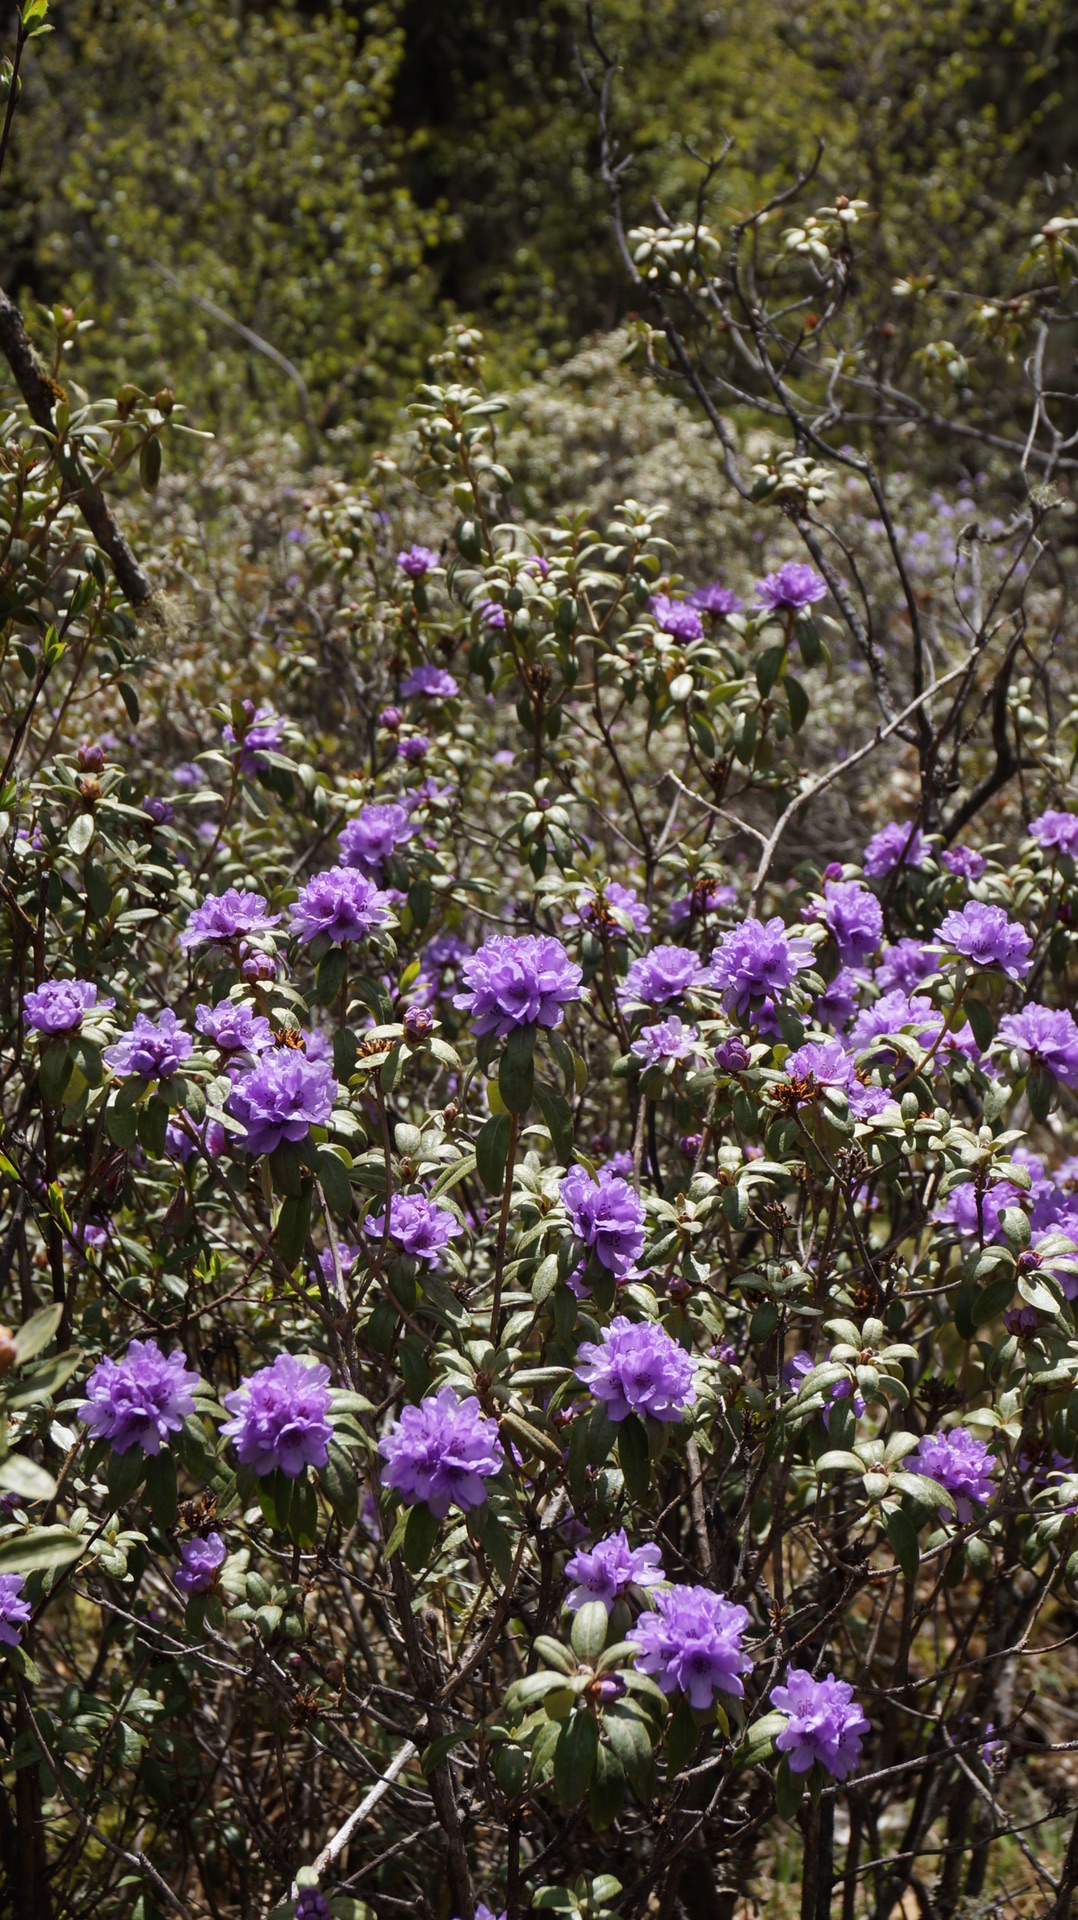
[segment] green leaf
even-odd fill
[[[153,434],[143,442],[139,452],[139,471],[141,484],[146,492],[155,491],[160,476],[162,461],[162,452],[161,441],[157,434]]]
[[[568,1164],[572,1154],[573,1142],[573,1123],[572,1112],[568,1100],[562,1095],[538,1082],[534,1089],[535,1098],[550,1136],[555,1157],[562,1164]]]
[[[805,1790],[803,1777],[794,1775],[790,1768],[788,1758],[784,1755],[775,1775],[776,1808],[781,1819],[790,1821],[794,1819],[801,1805]]]
[[[578,1710],[563,1724],[554,1752],[554,1786],[556,1795],[561,1804],[571,1807],[578,1805],[589,1788],[595,1767],[599,1743],[597,1723],[590,1713]]]
[[[109,1497],[109,1508],[114,1512],[124,1505],[142,1483],[147,1464],[147,1458],[138,1446],[132,1446],[122,1453],[110,1451],[107,1462],[105,1476]]]
[[[140,706],[137,694],[132,685],[126,681],[120,681],[118,685],[120,694],[129,718],[134,725],[138,724],[140,716]]]
[[[503,1187],[509,1144],[511,1124],[508,1114],[494,1115],[483,1124],[476,1142],[476,1167],[484,1187],[492,1194],[500,1194]]]
[[[441,1737],[424,1748],[420,1756],[420,1766],[425,1776],[432,1774],[442,1763],[455,1746],[475,1737],[476,1728],[470,1725],[455,1730]]]
[[[784,684],[790,713],[792,730],[796,733],[801,729],[808,715],[810,703],[808,695],[801,683],[794,676],[787,674]]]
[[[82,858],[86,853],[94,836],[95,822],[93,814],[88,810],[77,815],[72,821],[67,832],[66,839],[68,848],[76,858]]]
[[[601,1832],[613,1824],[623,1804],[625,1780],[624,1769],[616,1752],[607,1744],[599,1744],[596,1754],[594,1771],[589,1791],[589,1813],[593,1829]]]
[[[627,1491],[634,1501],[646,1501],[650,1488],[651,1474],[646,1427],[638,1416],[631,1413],[617,1425],[619,1460]]]
[[[288,1267],[294,1267],[301,1257],[309,1231],[310,1225],[313,1184],[308,1178],[304,1183],[300,1195],[287,1197],[283,1200],[278,1218],[274,1244]]]
[[[645,1806],[654,1795],[654,1762],[651,1743],[644,1721],[638,1712],[622,1702],[606,1710],[603,1717],[604,1736],[614,1750],[638,1800]]]
[[[412,1573],[417,1574],[425,1570],[431,1559],[441,1530],[441,1523],[425,1503],[413,1506],[410,1510],[403,1537],[403,1555],[406,1565]]]
[[[699,1731],[688,1701],[684,1696],[679,1702],[672,1715],[667,1730],[667,1766],[671,1776],[678,1774],[687,1766],[695,1753],[699,1738]]]
[[[58,1040],[51,1043],[45,1050],[42,1056],[39,1069],[39,1081],[42,1097],[49,1106],[58,1106],[62,1104],[63,1096],[71,1076],[74,1061],[67,1040]]]
[[[352,1193],[348,1170],[337,1153],[330,1147],[323,1144],[316,1148],[314,1155],[315,1170],[329,1209],[337,1220],[346,1220],[350,1214],[352,1202]]]
[[[343,1529],[348,1530],[355,1522],[358,1511],[358,1481],[354,1465],[347,1449],[334,1439],[328,1445],[326,1464],[319,1470],[320,1483]]]
[[[106,1130],[114,1144],[128,1150],[133,1147],[136,1141],[138,1113],[134,1106],[119,1106],[114,1103],[108,1107],[105,1117]]]
[[[535,1085],[534,1062],[535,1026],[524,1026],[514,1029],[509,1035],[498,1067],[498,1090],[509,1113],[521,1114],[526,1112],[532,1101]]]
[[[884,1523],[885,1532],[899,1566],[907,1580],[913,1581],[916,1577],[919,1565],[919,1546],[917,1530],[910,1516],[903,1509],[897,1509],[886,1516]]]
[[[168,1448],[164,1448],[155,1456],[149,1457],[146,1467],[146,1492],[155,1523],[165,1532],[175,1524],[177,1508],[177,1476],[174,1456]]]
[[[755,677],[760,694],[765,699],[770,692],[786,658],[786,644],[782,643],[765,649],[758,658]]]
[[[974,1327],[986,1325],[1004,1311],[1012,1299],[1015,1289],[1015,1275],[1010,1273],[980,1288],[974,1297],[971,1310]]]
[[[777,1711],[765,1714],[749,1728],[737,1750],[734,1761],[735,1772],[770,1761],[776,1750],[775,1741],[788,1724],[787,1715]]]
[[[995,1023],[991,1009],[983,1002],[973,997],[968,997],[963,1003],[963,1009],[978,1046],[982,1052],[987,1051],[993,1040],[995,1031]]]
[[[33,1502],[51,1499],[56,1492],[56,1482],[48,1471],[24,1455],[12,1453],[0,1461],[0,1487],[17,1496],[22,1502]]]
[[[318,966],[316,976],[316,996],[321,1004],[329,1006],[336,1000],[344,980],[347,963],[347,955],[344,947],[334,946],[324,955]]]
[[[66,1526],[56,1526],[31,1528],[16,1536],[0,1541],[0,1572],[26,1574],[66,1566],[79,1557],[84,1547],[83,1536],[72,1533]]]
[[[571,1645],[578,1659],[587,1666],[595,1666],[606,1644],[609,1622],[609,1618],[605,1604],[600,1601],[590,1601],[580,1607],[574,1615],[571,1630]]]
[[[52,1304],[37,1311],[19,1328],[14,1337],[16,1356],[15,1364],[21,1367],[43,1350],[53,1338],[63,1316],[62,1304]]]

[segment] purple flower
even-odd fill
[[[389,917],[387,896],[378,890],[372,880],[353,866],[340,866],[316,874],[304,885],[290,910],[292,931],[306,945],[322,935],[337,944],[364,940],[374,928],[387,924]]]
[[[228,1135],[219,1122],[209,1119],[196,1125],[185,1108],[167,1122],[165,1134],[165,1154],[185,1165],[193,1158],[200,1148],[209,1160],[216,1160],[229,1150]]]
[[[417,734],[399,741],[397,749],[398,755],[409,765],[417,764],[423,760],[430,751],[431,742],[428,736]]]
[[[348,1278],[359,1259],[361,1250],[358,1246],[345,1242],[337,1242],[337,1259],[342,1279]],[[326,1248],[318,1255],[318,1262],[321,1273],[327,1284],[333,1285],[336,1276],[332,1248]]]
[[[616,1315],[597,1342],[582,1342],[577,1353],[576,1376],[606,1405],[607,1415],[616,1424],[633,1412],[666,1423],[679,1421],[697,1396],[694,1383],[697,1363],[661,1326],[651,1322],[633,1322],[623,1315]]]
[[[865,847],[862,864],[865,874],[871,878],[882,878],[900,866],[909,868],[923,866],[931,856],[919,827],[893,821],[874,834]]]
[[[453,1504],[464,1512],[486,1500],[485,1480],[498,1472],[505,1461],[495,1421],[483,1416],[476,1396],[460,1401],[452,1387],[447,1385],[418,1404],[403,1406],[398,1420],[387,1431],[379,1446],[386,1463],[382,1476],[383,1484],[398,1491],[405,1505],[425,1503],[436,1518],[443,1519]]]
[[[616,912],[626,916],[636,933],[644,934],[649,930],[650,918],[647,905],[634,890],[614,881],[608,881],[600,887],[584,887],[577,895],[575,907],[563,914],[563,925],[580,924],[592,930],[606,926],[619,935],[626,931],[611,915]]]
[[[644,1209],[639,1197],[628,1181],[609,1167],[600,1168],[597,1182],[593,1180],[581,1166],[573,1165],[560,1183],[560,1195],[569,1215],[573,1230],[595,1254],[601,1265],[618,1277],[623,1276],[634,1264],[645,1244]]]
[[[1066,811],[1048,810],[1029,823],[1028,832],[1036,843],[1046,850],[1058,852],[1073,857],[1078,854],[1078,815]]]
[[[1042,1066],[1058,1081],[1067,1086],[1078,1086],[1078,1024],[1068,1010],[1051,1008],[1031,1001],[1019,1013],[1003,1016],[994,1046],[1009,1046],[1027,1054],[1031,1060]]]
[[[31,1619],[31,1606],[22,1596],[25,1582],[22,1575],[11,1573],[0,1573],[0,1643],[11,1646],[19,1645],[23,1628]]]
[[[186,928],[180,935],[180,946],[186,952],[201,946],[225,946],[239,938],[247,938],[269,932],[280,922],[281,914],[268,914],[266,898],[255,891],[230,887],[221,895],[211,896],[190,914]]]
[[[985,1737],[981,1747],[981,1758],[983,1763],[990,1772],[995,1773],[1001,1772],[1006,1764],[1008,1753],[1007,1742],[994,1737],[996,1730],[993,1722],[987,1722],[984,1729]]]
[[[401,686],[401,695],[406,698],[418,695],[432,699],[447,699],[456,696],[460,690],[456,678],[446,670],[434,664],[424,663],[413,668]]]
[[[879,947],[883,929],[882,909],[876,896],[857,883],[828,880],[824,887],[824,918],[835,940],[841,962],[859,966]]]
[[[693,591],[688,595],[688,604],[709,615],[720,618],[741,610],[743,603],[735,594],[720,583],[714,582]]]
[[[550,936],[521,936],[496,935],[490,938],[465,962],[462,971],[467,990],[454,996],[454,1005],[472,1014],[475,1035],[493,1033],[502,1037],[520,1027],[537,1025],[553,1029],[560,1023],[565,1004],[580,999],[582,969],[572,961],[561,942]]]
[[[714,1057],[716,1066],[723,1072],[737,1074],[746,1071],[751,1066],[751,1057],[748,1049],[740,1035],[734,1034],[725,1039],[716,1049]]]
[[[402,1023],[405,1036],[409,1041],[422,1041],[428,1038],[434,1030],[434,1017],[427,1007],[415,1004],[405,1009]]]
[[[329,1368],[320,1362],[304,1362],[295,1355],[282,1353],[268,1366],[241,1380],[239,1388],[223,1396],[223,1405],[234,1417],[220,1428],[223,1436],[234,1440],[240,1464],[252,1466],[260,1478],[278,1470],[294,1480],[309,1466],[318,1469],[325,1466],[333,1430],[327,1417],[331,1404]]]
[[[783,1071],[788,1081],[813,1083],[821,1090],[830,1087],[845,1093],[851,1113],[856,1118],[866,1118],[879,1112],[888,1104],[889,1096],[883,1089],[865,1084],[859,1079],[854,1059],[847,1054],[837,1039],[830,1038],[822,1042],[808,1042],[788,1056]]]
[[[776,1748],[788,1756],[790,1771],[796,1775],[805,1774],[818,1762],[832,1778],[844,1781],[860,1761],[862,1740],[870,1726],[848,1683],[836,1679],[833,1673],[817,1680],[807,1670],[788,1667],[784,1684],[773,1687],[769,1695],[772,1705],[788,1716],[786,1728],[777,1736]]]
[[[696,953],[690,948],[672,944],[656,946],[649,953],[632,960],[619,993],[620,1004],[642,1003],[657,1006],[682,997],[700,983],[705,977],[705,971]]]
[[[431,1265],[435,1264],[451,1238],[462,1233],[461,1225],[451,1210],[422,1194],[394,1194],[389,1201],[389,1239],[391,1244],[405,1254]],[[364,1223],[364,1230],[373,1237],[381,1239],[385,1231],[385,1213],[377,1216],[368,1215]]]
[[[332,1920],[331,1908],[327,1899],[321,1892],[313,1888],[308,1888],[301,1891],[297,1898],[294,1910],[294,1920]],[[479,1920],[478,1909],[476,1919]]]
[[[115,999],[107,997],[98,998],[98,989],[94,983],[76,979],[72,980],[46,980],[38,989],[27,992],[23,1002],[24,1020],[29,1027],[48,1035],[72,1032],[80,1028],[85,1015],[90,1012],[103,1012],[115,1006]]]
[[[694,1710],[708,1710],[717,1691],[742,1698],[744,1690],[740,1675],[751,1670],[752,1662],[741,1643],[750,1618],[746,1609],[707,1587],[677,1584],[655,1595],[656,1611],[643,1613],[627,1637],[637,1648],[636,1668],[656,1679],[663,1693],[683,1692]]]
[[[755,589],[758,605],[769,611],[788,610],[799,611],[825,597],[828,590],[826,581],[807,563],[786,562],[774,573],[757,582]]]
[[[197,1029],[225,1055],[244,1053],[254,1056],[263,1053],[274,1046],[274,1037],[268,1018],[255,1014],[246,1001],[220,1000],[213,1008],[203,1003],[195,1007],[195,1024]]]
[[[659,630],[683,642],[689,643],[703,639],[704,630],[700,615],[689,602],[675,600],[660,592],[649,600],[648,610],[656,621]]]
[[[664,1580],[660,1548],[651,1543],[631,1548],[624,1528],[620,1528],[591,1547],[579,1549],[566,1564],[565,1577],[573,1583],[567,1598],[567,1606],[574,1612],[589,1602],[601,1601],[609,1615],[615,1603],[633,1586],[649,1587]]]
[[[893,988],[897,988],[908,995],[924,980],[939,971],[939,955],[934,947],[914,938],[905,937],[887,948],[875,972],[876,985],[885,993]]]
[[[696,882],[689,894],[671,903],[669,914],[671,927],[681,926],[686,920],[699,917],[722,908],[733,907],[736,903],[738,890],[732,885],[706,879]]]
[[[796,1391],[800,1383],[818,1363],[807,1352],[801,1351],[791,1356],[785,1363],[783,1369],[783,1380],[789,1390]],[[823,1394],[825,1405],[821,1416],[826,1430],[830,1428],[830,1410],[834,1402],[851,1398],[851,1382],[847,1379],[841,1379],[825,1389]],[[852,1390],[853,1408],[856,1419],[861,1419],[866,1411],[866,1402],[860,1390]]]
[[[648,1067],[666,1062],[685,1061],[700,1054],[699,1037],[696,1027],[684,1025],[679,1016],[673,1015],[659,1023],[643,1027],[629,1050]]]
[[[997,965],[1012,979],[1019,980],[1029,971],[1033,940],[1019,923],[1010,921],[1002,908],[971,900],[960,910],[952,910],[945,917],[938,930],[938,938],[941,944],[968,959],[979,968]]]
[[[479,604],[478,611],[483,624],[491,629],[504,629],[506,622],[506,610],[501,604],[488,600]]]
[[[388,731],[396,732],[402,724],[403,718],[402,710],[395,706],[388,706],[382,710],[379,716],[379,724]]]
[[[171,824],[175,818],[175,811],[172,805],[166,800],[156,797],[147,797],[142,804],[142,810],[156,824],[160,825]]]
[[[945,1432],[925,1433],[915,1450],[904,1463],[907,1470],[922,1474],[938,1483],[954,1498],[958,1520],[964,1525],[972,1521],[974,1505],[985,1507],[991,1499],[994,1491],[992,1476],[995,1461],[988,1448],[962,1425]]]
[[[338,837],[342,860],[346,866],[358,869],[370,879],[378,881],[384,863],[393,855],[397,847],[411,840],[413,830],[407,810],[397,803],[367,805],[349,822]]]
[[[186,1368],[183,1352],[177,1349],[166,1357],[153,1339],[133,1341],[121,1362],[105,1356],[88,1377],[85,1402],[78,1408],[78,1416],[93,1438],[107,1438],[116,1453],[124,1453],[136,1445],[147,1455],[157,1455],[170,1434],[180,1431],[185,1418],[195,1411],[194,1391],[200,1383],[200,1375]]]
[[[181,1565],[173,1576],[175,1584],[180,1591],[188,1595],[206,1593],[213,1587],[217,1573],[224,1561],[227,1550],[223,1536],[214,1530],[203,1538],[197,1538],[184,1543],[180,1548]]]
[[[939,858],[946,870],[956,877],[961,877],[971,882],[978,880],[985,870],[986,863],[982,854],[963,846],[959,846],[941,851]]]
[[[782,992],[790,984],[797,972],[810,964],[813,957],[812,945],[806,938],[789,935],[778,916],[765,922],[749,917],[724,934],[711,962],[710,983],[722,992],[727,1011],[736,1011],[743,1017],[758,1008],[763,1001]]]
[[[312,1126],[325,1126],[329,1122],[338,1088],[330,1061],[312,1058],[298,1048],[284,1047],[263,1054],[252,1068],[236,1079],[226,1110],[243,1125],[244,1134],[239,1143],[249,1155],[271,1154],[284,1140],[296,1144],[306,1139]]]
[[[981,1190],[975,1181],[971,1179],[955,1185],[933,1217],[940,1223],[953,1224],[962,1237],[998,1243],[1003,1238],[1002,1214],[1008,1208],[1020,1208],[1027,1196],[1012,1183],[1005,1180],[990,1181],[986,1189]]]
[[[192,1053],[194,1044],[192,1037],[170,1009],[164,1009],[156,1025],[144,1014],[137,1015],[132,1029],[104,1051],[103,1059],[118,1077],[137,1075],[147,1079],[156,1078],[165,1079],[175,1073],[181,1064]]]
[[[413,544],[409,549],[397,553],[397,566],[411,579],[421,579],[440,564],[440,556],[436,551],[419,544]]]
[[[841,966],[816,1001],[814,1007],[814,1014],[818,1024],[835,1028],[844,1027],[855,1011],[867,976],[863,971]]]
[[[237,752],[237,763],[241,771],[246,773],[267,766],[262,752],[275,750],[282,742],[284,731],[284,723],[281,717],[268,706],[256,707],[251,700],[245,699],[242,704],[247,720],[247,726]],[[222,731],[222,739],[228,746],[237,747],[236,735],[232,725],[227,723]]]

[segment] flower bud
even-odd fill
[[[394,706],[388,706],[379,714],[379,724],[388,731],[396,732],[402,723],[403,717],[402,711]]]
[[[106,757],[104,749],[98,744],[85,741],[80,746],[77,753],[77,759],[80,770],[86,773],[96,773],[101,771],[105,764]]]
[[[416,1006],[406,1009],[403,1019],[403,1025],[406,1038],[413,1041],[426,1039],[432,1032],[434,1027],[434,1017],[428,1008]]]

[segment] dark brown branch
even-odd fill
[[[79,462],[76,479],[64,481],[64,497],[76,503],[99,548],[107,555],[125,598],[136,608],[144,606],[153,596],[153,586],[136,559],[105,498]],[[63,392],[43,368],[27,332],[20,309],[0,287],[0,346],[34,423],[53,438],[58,437],[52,408]]]

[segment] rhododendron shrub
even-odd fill
[[[678,570],[678,526],[641,501],[544,523],[501,462],[474,336],[457,333],[414,404],[409,455],[308,504],[310,623],[333,637],[340,674],[314,672],[280,626],[172,698],[120,547],[90,541],[59,468],[47,510],[16,500],[27,466],[2,483],[25,574],[9,608],[0,926],[4,1027],[0,1371],[0,1661],[5,1669],[1,1844],[18,1914],[282,1916],[734,1914],[792,1857],[802,1916],[967,1912],[1032,1856],[1047,1911],[1078,1879],[1068,1776],[1043,1771],[1074,1739],[1037,1657],[1069,1646],[1078,1589],[1078,1025],[1078,813],[1073,724],[994,676],[1047,622],[1027,580],[1046,502],[991,536],[992,583],[951,617],[952,567],[916,576],[933,620],[933,679],[917,678],[894,625],[837,757],[831,676],[853,671],[858,554],[879,534],[816,467],[771,461],[756,569],[719,552],[695,581]],[[118,462],[164,430],[145,395],[116,428]],[[838,831],[830,802],[869,766],[874,801]],[[1020,786],[998,755],[1010,721],[1022,729]],[[147,596],[163,620],[175,579],[164,559]]]

